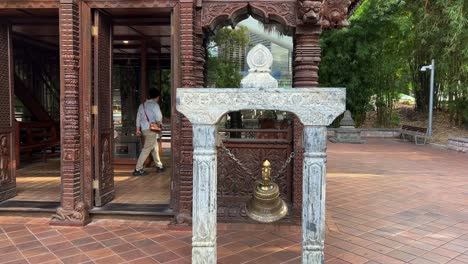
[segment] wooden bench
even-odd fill
[[[408,136],[413,138],[416,145],[421,145],[426,144],[427,136],[427,128],[418,127],[406,125],[403,125],[401,129],[401,137],[404,141],[406,139],[410,140],[410,138],[405,137]],[[424,144],[419,144],[417,140],[421,138],[424,140],[423,143]]]
[[[44,162],[47,162],[47,158],[52,155],[56,155],[56,150],[60,145],[60,138],[57,126],[54,122],[17,122],[17,139],[16,158],[17,166],[19,166],[20,159],[21,155],[26,155],[29,161],[31,161],[33,157],[33,152],[40,152],[42,158]]]

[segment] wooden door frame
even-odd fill
[[[148,3],[143,4],[130,1],[115,1],[116,5],[108,5],[109,3],[97,0],[98,1],[81,1],[80,25],[81,39],[80,51],[81,55],[80,66],[80,92],[82,115],[80,116],[81,130],[81,135],[83,142],[81,154],[81,160],[82,188],[84,195],[84,202],[90,210],[94,207],[94,194],[93,181],[95,174],[93,167],[89,165],[94,163],[94,157],[92,150],[94,144],[92,123],[93,123],[92,81],[94,63],[92,57],[92,41],[91,33],[93,9],[106,8],[122,8],[122,4],[126,8],[148,8],[148,5],[157,8],[171,8],[171,94],[171,101],[172,115],[171,119],[174,120],[176,87],[180,87],[180,64],[175,62],[180,62],[180,55],[174,50],[178,50],[180,40],[178,34],[178,26],[176,22],[180,21],[180,17],[174,17],[173,12],[179,12],[180,9],[177,1],[156,1],[152,4]],[[174,170],[171,171],[171,187],[170,208],[177,206],[179,199],[179,191],[172,186],[178,185]],[[171,137],[171,152],[174,153],[174,133]],[[171,156],[171,164],[173,165],[175,161],[173,156]]]
[[[16,143],[17,136],[14,115],[14,79],[13,75],[14,73],[13,54],[12,31],[12,27],[10,23],[6,22],[5,23],[7,39],[7,54],[8,60],[7,64],[8,84],[9,89],[10,123],[9,127],[0,128],[0,144],[3,144],[4,137],[7,145],[8,156],[4,157],[2,153],[0,153],[0,156],[3,164],[4,160],[7,164],[6,170],[9,171],[9,176],[12,181],[6,184],[7,188],[0,192],[0,201],[8,200],[16,195],[16,149]],[[6,161],[3,158],[7,158]],[[4,165],[2,164],[2,168]]]

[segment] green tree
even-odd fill
[[[242,77],[240,71],[239,58],[234,57],[237,50],[241,50],[246,48],[249,41],[246,27],[239,26],[235,29],[231,29],[226,27],[219,30],[213,37],[210,42],[209,50],[217,49],[217,55],[209,51],[208,64],[208,81],[218,88],[239,88]],[[240,111],[238,111],[229,113],[230,119],[230,128],[242,128],[242,116]],[[240,137],[240,133],[231,133],[231,137]]]
[[[369,108],[369,99],[374,95],[378,118],[378,125],[387,126],[394,124],[393,101],[400,92],[412,91],[416,98],[416,110],[424,113],[428,113],[429,87],[429,73],[420,71],[421,66],[429,64],[432,58],[436,60],[436,77],[437,97],[444,101],[434,104],[441,106],[445,103],[455,124],[468,124],[468,89],[467,85],[468,67],[468,17],[466,0],[367,0],[351,19],[350,27],[342,30],[325,32],[322,39],[323,56],[320,71],[320,83],[324,86],[341,86],[347,88],[347,107],[353,114],[358,124],[362,123]]]
[[[445,0],[419,1],[407,1],[406,7],[412,20],[412,34],[408,41],[412,51],[409,64],[412,75],[412,80],[416,97],[418,110],[427,112],[429,93],[429,74],[419,71],[420,67],[430,63],[431,58],[436,60],[436,86],[440,88],[438,92],[443,97],[448,97],[448,108],[451,113],[452,120],[456,124],[468,123],[468,89],[467,85],[468,67],[468,2],[464,0]]]
[[[367,0],[351,20],[351,26],[341,30],[324,32],[322,38],[322,61],[319,74],[319,81],[321,86],[347,87],[347,108],[351,111],[358,126],[364,122],[367,113],[373,106],[369,103],[372,96],[375,95],[375,105],[378,116],[378,125],[391,127],[393,118],[393,102],[400,91],[406,89],[406,70],[404,62],[407,55],[404,40],[407,34],[409,21],[402,10],[403,0]]]

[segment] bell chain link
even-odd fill
[[[242,163],[225,145],[221,143],[221,147],[226,154],[240,167],[246,172],[250,175],[253,175],[253,173],[243,164]],[[284,163],[283,165],[276,175],[272,177],[272,181],[275,181],[279,176],[283,174],[285,170],[295,156],[295,152],[293,151],[292,151],[287,159]]]

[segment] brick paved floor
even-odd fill
[[[468,263],[468,155],[424,146],[417,146],[392,140],[379,141],[371,140],[367,145],[329,144],[328,154],[327,197],[327,229],[325,250],[327,263],[334,264],[365,263],[370,264],[417,263],[446,263],[455,264]],[[166,222],[98,220],[83,228],[48,227],[48,219],[0,217],[0,263],[189,263],[191,232],[187,231],[176,231],[168,227]],[[290,226],[220,224],[218,234],[218,263],[300,263],[300,227]]]

